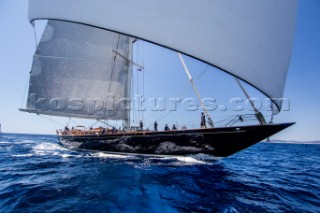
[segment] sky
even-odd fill
[[[34,31],[27,18],[27,0],[0,0],[0,70],[1,74],[0,81],[0,122],[2,126],[2,132],[50,134],[55,134],[55,129],[59,129],[68,123],[68,119],[36,115],[19,111],[18,108],[25,108],[28,88],[28,82],[35,46]],[[320,82],[320,0],[304,0],[299,2],[294,45],[284,95],[287,100],[282,111],[274,117],[274,122],[296,122],[296,124],[272,137],[277,139],[303,141],[320,140],[320,130],[319,126],[320,118]],[[136,42],[134,61],[146,67],[143,72],[134,71],[134,86],[139,82],[139,86],[134,87],[134,91],[147,97],[179,97],[183,93],[187,97],[196,97],[188,82],[187,77],[176,53],[145,42]],[[203,63],[185,56],[184,58],[202,97],[214,97],[218,104],[228,105],[230,98],[239,97],[244,98],[244,96],[232,77]],[[159,112],[149,111],[142,113],[136,113],[132,118],[135,124],[142,119],[145,123],[145,127],[152,127],[154,120],[158,120],[161,129],[166,123],[170,124],[185,125],[189,128],[198,128],[201,110],[193,111],[186,110],[184,105],[179,104],[177,111],[170,112],[165,118],[159,120]],[[229,109],[225,112],[219,108],[210,113],[214,121],[218,124],[232,113]],[[245,85],[251,96],[264,101],[264,96],[249,86]],[[95,121],[74,120],[72,126],[82,122],[91,126]],[[270,112],[264,109],[263,113],[268,121],[270,120]],[[245,104],[246,112],[250,112],[250,106]]]

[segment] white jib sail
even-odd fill
[[[29,17],[30,21],[38,19],[56,19],[82,23],[140,38],[178,51],[203,61],[219,68],[249,83],[271,98],[280,110],[282,101],[277,98],[282,98],[291,54],[297,7],[297,0],[247,0],[243,1],[223,0],[113,0],[29,0]]]

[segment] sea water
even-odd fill
[[[227,158],[217,160],[205,155],[199,155],[183,157],[163,157],[123,155],[117,155],[100,152],[83,152],[69,150],[61,146],[55,136],[8,134],[1,134],[0,139],[0,212],[148,212],[320,212],[320,145],[268,143],[260,143]]]

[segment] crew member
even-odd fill
[[[168,124],[166,124],[164,130],[166,131],[170,131],[170,127],[169,129]]]
[[[157,129],[158,125],[157,121],[155,121],[154,124],[154,131],[159,131]]]
[[[201,128],[207,128],[206,125],[206,119],[203,111],[201,114],[201,123],[200,124]]]

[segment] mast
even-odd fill
[[[128,68],[128,76],[126,84],[127,88],[126,89],[126,97],[130,97],[130,101],[129,99],[126,103],[126,106],[129,106],[129,109],[125,109],[126,111],[126,117],[124,121],[124,124],[127,129],[130,129],[130,125],[131,121],[130,117],[131,99],[131,94],[132,72],[133,64],[137,66],[141,66],[133,62],[133,44],[135,41],[135,39],[130,37],[129,42],[129,49],[128,58],[127,60],[129,65]],[[116,52],[116,54],[122,55]],[[124,58],[125,60],[125,57]]]
[[[236,81],[243,92],[249,101],[255,113],[255,116],[257,120],[258,120],[261,125],[266,125],[267,123],[261,112],[259,111],[258,110],[255,106],[252,100],[247,92],[241,83],[238,78],[235,78]]]
[[[133,61],[133,45],[137,40],[136,38],[130,37],[129,39],[129,43],[128,56],[125,56],[120,53],[116,50],[112,50],[113,53],[118,56],[122,59],[126,61],[128,64],[127,76],[126,87],[126,97],[128,97],[131,99],[130,100],[126,102],[126,106],[131,106],[132,96],[131,92],[132,88],[132,82],[133,68],[134,66],[138,67],[139,70],[144,70],[144,67],[141,65]],[[131,109],[125,109],[126,111],[126,117],[124,120],[124,126],[128,129],[130,128],[131,124]]]
[[[197,89],[197,88],[189,71],[185,63],[183,57],[182,59],[182,55],[178,52],[178,55],[182,64],[187,75],[196,94],[204,111],[204,112],[206,115],[208,119],[208,123],[213,129],[214,125],[210,115],[206,109],[206,108],[203,102],[199,92]]]

